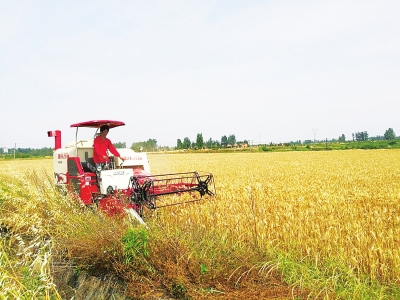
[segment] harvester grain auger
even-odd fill
[[[119,157],[111,157],[109,164],[94,168],[93,157],[93,142],[100,126],[107,124],[110,128],[126,125],[122,122],[111,120],[95,120],[73,124],[70,127],[76,127],[76,140],[61,148],[61,131],[48,131],[48,137],[55,137],[55,150],[53,156],[55,185],[65,187],[80,198],[85,205],[91,205],[95,204],[109,214],[123,213],[127,211],[141,222],[144,208],[153,209],[190,202],[198,201],[208,196],[216,195],[213,175],[209,173],[190,172],[155,175],[151,175],[147,154],[143,152],[136,152],[131,149],[117,149],[121,156],[125,158],[124,162]],[[93,137],[85,140],[78,140],[78,128],[96,128]],[[173,194],[189,194],[191,197],[167,197]]]

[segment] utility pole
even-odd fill
[[[316,141],[316,137],[317,129],[313,129],[314,137],[314,144]]]
[[[16,148],[16,144],[15,142],[14,153],[14,159],[15,161]]]

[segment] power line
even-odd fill
[[[316,137],[317,129],[314,129],[312,130],[314,134],[314,144],[316,141]]]

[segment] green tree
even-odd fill
[[[212,138],[210,138],[206,143],[206,147],[210,149],[212,148],[213,144]]]
[[[183,149],[189,149],[191,145],[191,142],[189,138],[187,137],[185,137],[183,143]]]
[[[181,140],[182,139],[177,139],[177,149],[183,149],[183,144]]]
[[[157,140],[155,139],[149,139],[146,143],[146,148],[152,151],[158,150],[157,149]]]
[[[150,139],[147,141],[137,142],[132,144],[131,149],[133,149],[135,151],[140,151],[141,147],[143,151],[156,151],[157,149],[157,140],[155,139]]]
[[[114,143],[112,144],[116,147],[114,148],[126,148],[126,143],[124,142],[116,142],[118,143]]]
[[[394,132],[393,128],[389,128],[389,129],[385,131],[384,136],[385,139],[388,140],[392,140],[396,138],[396,136]]]
[[[229,135],[229,136],[227,140],[228,144],[231,144],[233,146],[236,142],[236,138],[234,134],[233,134]]]
[[[204,145],[204,143],[202,133],[198,133],[197,136],[196,141],[196,145],[198,149],[202,149]]]
[[[222,147],[226,147],[228,143],[228,139],[226,135],[225,135],[221,137],[221,145]]]
[[[339,142],[345,142],[346,140],[345,136],[343,133],[340,137],[339,135],[339,140],[338,138]]]
[[[358,141],[367,141],[368,139],[368,135],[367,131],[363,131],[365,132],[357,132],[354,134],[353,135],[353,139],[354,141],[354,137],[355,135],[355,140]]]

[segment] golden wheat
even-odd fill
[[[206,171],[214,174],[217,193],[216,199],[206,200],[194,205],[162,208],[162,214],[156,215],[156,221],[168,232],[179,230],[193,241],[197,240],[201,247],[212,248],[213,244],[206,241],[207,237],[218,237],[219,247],[225,245],[238,251],[277,249],[296,253],[300,260],[309,260],[316,267],[327,268],[331,260],[340,261],[357,274],[364,274],[379,281],[398,284],[400,280],[400,183],[400,150],[359,151],[264,153],[200,154],[156,154],[148,156],[153,174],[192,171]],[[16,178],[14,184],[8,183],[7,189],[16,189],[23,199],[25,186],[21,180],[29,171],[43,169],[49,178],[42,178],[45,183],[52,177],[52,159],[39,160],[0,161],[0,178]],[[46,230],[40,220],[44,212],[37,212],[27,203],[23,211],[32,217],[28,230]],[[222,253],[211,257],[203,257],[211,265]],[[3,198],[8,196],[3,187]],[[51,217],[56,218],[50,211],[46,213]]]
[[[299,257],[308,258],[314,262],[315,266],[332,259],[342,261],[357,274],[367,274],[372,279],[387,282],[399,282],[400,278],[400,192],[400,151],[361,151],[305,152],[244,154],[170,155],[152,155],[149,159],[157,173],[172,171],[201,170],[214,172],[217,191],[217,198],[200,206],[189,206],[179,210],[173,209],[171,218],[166,217],[164,221],[170,227],[190,227],[194,224],[201,224],[205,232],[213,232],[219,236],[221,231],[229,232],[225,235],[231,244],[240,247],[249,243],[261,249],[276,248],[283,250],[297,251]]]

